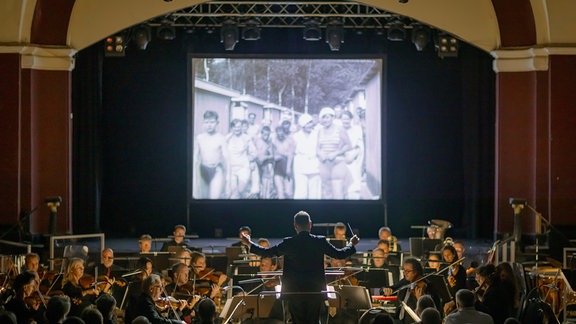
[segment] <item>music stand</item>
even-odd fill
[[[443,242],[442,240],[438,239],[434,239],[415,237],[409,237],[410,247],[410,251],[412,256],[419,257],[426,255],[429,251],[435,251],[435,247]]]
[[[453,299],[452,298],[450,291],[448,289],[446,279],[443,275],[433,274],[429,274],[427,278],[434,291],[436,291],[439,297],[444,303],[449,301]]]
[[[357,275],[357,277],[364,287],[369,288],[380,288],[389,286],[388,279],[389,274],[388,269],[378,268],[369,268],[368,270],[361,273]]]
[[[235,296],[231,299],[227,299],[223,309],[219,316],[221,318],[233,320],[243,320],[255,318],[268,318],[272,309],[272,307],[276,299],[275,295],[248,295],[246,296]],[[240,303],[244,303],[242,304],[238,305]]]
[[[153,264],[155,269],[159,271],[161,271],[170,268],[171,264],[170,260],[168,259],[172,256],[172,252],[141,252],[139,256],[143,256],[147,257],[152,260],[152,264]]]
[[[346,285],[342,286],[335,286],[334,288],[337,293],[337,304],[332,307],[339,307],[336,305],[341,305],[341,308],[358,310],[361,309],[369,309],[372,307],[371,298],[369,292],[365,287],[359,286],[351,286]]]
[[[226,247],[225,252],[227,257],[228,263],[228,264],[232,264],[234,260],[238,259],[238,257],[242,252],[243,254],[243,250],[241,246],[233,246],[229,247]]]

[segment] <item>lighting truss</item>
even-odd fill
[[[362,4],[351,2],[321,1],[301,1],[288,3],[284,1],[210,1],[176,11],[165,16],[149,21],[150,26],[154,26],[162,21],[169,20],[176,27],[221,27],[223,21],[233,18],[239,21],[239,26],[242,26],[242,20],[248,21],[251,17],[259,19],[261,28],[305,28],[304,22],[312,17],[324,22],[321,27],[326,27],[326,22],[333,17],[341,18],[344,28],[361,29],[384,29],[390,21],[396,20],[402,16],[383,10]]]

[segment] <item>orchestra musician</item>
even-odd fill
[[[81,311],[88,306],[93,304],[96,296],[98,296],[99,292],[95,287],[95,278],[93,277],[84,276],[84,260],[79,258],[71,258],[62,282],[62,292],[70,298],[71,302],[70,316],[80,316]]]
[[[14,297],[11,299],[4,305],[6,310],[13,312],[16,316],[19,324],[27,324],[33,322],[31,321],[41,322],[45,309],[45,301],[41,295],[39,295],[37,283],[37,272],[26,270],[15,277],[13,284],[13,289],[15,293]]]
[[[38,254],[36,253],[31,252],[31,253],[26,254],[22,271],[31,270],[29,271],[39,272],[39,266],[40,258]]]
[[[151,323],[158,324],[166,323],[173,324],[184,324],[187,322],[177,319],[173,319],[162,316],[161,311],[157,305],[157,301],[162,300],[161,298],[163,291],[161,278],[156,274],[152,274],[144,279],[142,285],[142,293],[133,305],[133,313],[137,316],[145,316]],[[185,302],[180,304],[178,308],[182,308],[187,306]],[[169,305],[170,314],[175,314],[171,311],[175,305]]]
[[[172,240],[165,242],[164,243],[161,249],[162,252],[167,252],[169,251],[169,247],[179,246],[180,247],[188,248],[189,246],[188,242],[185,239],[186,231],[186,227],[183,225],[179,224],[174,227],[173,236]]]
[[[152,243],[152,239],[151,235],[147,234],[144,234],[140,236],[138,243],[139,243],[140,253],[150,253],[151,251]]]
[[[341,222],[337,222],[333,228],[334,240],[342,240],[347,241],[346,234],[347,229],[345,224]]]
[[[457,261],[457,253],[455,249],[452,245],[446,244],[442,249],[442,255],[444,262],[443,266],[440,268],[443,269],[449,266],[449,269],[444,271],[443,273],[446,278],[451,296],[455,296],[458,290],[466,288],[466,273],[464,268],[460,263],[452,264]]]
[[[152,274],[153,265],[151,260],[146,257],[140,257],[137,262],[138,270],[140,271],[128,285],[127,291],[127,296],[125,314],[124,319],[126,323],[129,323],[138,316],[134,314],[134,308],[136,304],[137,300],[142,293],[142,284],[143,280]]]
[[[477,310],[484,312],[492,316],[495,324],[502,324],[509,317],[513,315],[514,297],[514,292],[509,290],[506,285],[503,285],[495,266],[492,264],[487,264],[479,267],[476,271],[476,280],[478,284],[477,299],[475,306]]]
[[[231,246],[238,246],[243,247],[241,239],[244,234],[249,235],[251,235],[251,228],[248,226],[241,226],[238,231],[238,236],[240,240],[232,244]]]
[[[242,239],[244,245],[250,246],[252,252],[263,257],[284,256],[284,268],[282,282],[282,298],[294,324],[318,322],[323,301],[326,297],[320,293],[326,289],[326,281],[323,263],[325,254],[335,259],[344,259],[356,252],[355,246],[359,241],[358,236],[353,236],[347,246],[341,249],[336,248],[327,241],[325,237],[311,234],[312,222],[307,212],[301,211],[294,216],[294,228],[297,234],[292,237],[286,238],[279,244],[266,249],[251,241],[250,236],[244,235]]]
[[[187,248],[182,248],[176,252],[174,259],[176,260],[174,264],[183,263],[187,266],[190,266],[191,264],[192,255],[192,251]]]
[[[206,280],[211,282],[211,287],[205,291],[197,291],[202,295],[207,295],[213,300],[221,296],[220,288],[224,283],[228,279],[226,275],[206,267],[206,258],[204,254],[200,252],[193,251],[191,255],[192,280]]]
[[[402,266],[402,270],[405,277],[396,284],[390,287],[383,288],[383,293],[386,297],[392,295],[395,290],[397,290],[398,301],[407,304],[410,308],[415,309],[417,305],[417,301],[422,295],[429,294],[433,299],[436,305],[440,304],[439,298],[433,288],[427,280],[423,278],[423,267],[417,259],[410,257],[405,259]],[[396,317],[398,319],[403,323],[414,323],[414,321],[405,311],[401,305],[397,308]]]
[[[200,300],[200,296],[196,294],[195,281],[189,281],[189,276],[190,270],[186,264],[178,263],[172,267],[172,282],[165,287],[167,295],[179,299],[186,299],[188,303],[188,306],[180,311],[179,316],[187,322],[191,320],[192,313],[191,312],[192,307]]]
[[[429,251],[428,254],[427,265],[426,269],[430,269],[431,272],[436,272],[440,270],[441,266],[441,260],[440,256],[437,252],[431,251]]]
[[[378,235],[379,240],[384,240],[389,242],[389,247],[391,251],[396,252],[401,251],[401,248],[396,237],[392,235],[392,232],[390,227],[384,226],[379,228]]]
[[[110,248],[105,248],[101,253],[101,263],[95,269],[97,277],[104,276],[108,279],[113,279],[121,273],[123,269],[119,266],[114,263],[114,251]]]

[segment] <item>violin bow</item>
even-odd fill
[[[182,321],[181,320],[173,305],[169,302],[168,304],[170,307],[175,316],[178,321]],[[167,293],[165,288],[163,284],[161,282],[162,293],[166,296],[167,299],[169,295]]]
[[[437,275],[442,273],[447,270],[452,266],[459,263],[466,258],[464,258],[464,257],[452,263],[446,267],[435,272],[430,273],[418,279],[412,283],[405,285],[392,292],[393,295],[403,289],[408,288],[413,284],[417,283],[433,275]]]

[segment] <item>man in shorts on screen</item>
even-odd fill
[[[196,174],[195,187],[195,198],[219,199],[222,198],[223,192],[225,185],[225,174],[227,154],[226,151],[226,137],[216,131],[217,126],[219,122],[217,113],[209,110],[203,114],[203,124],[204,132],[197,135],[194,150],[195,176]]]

